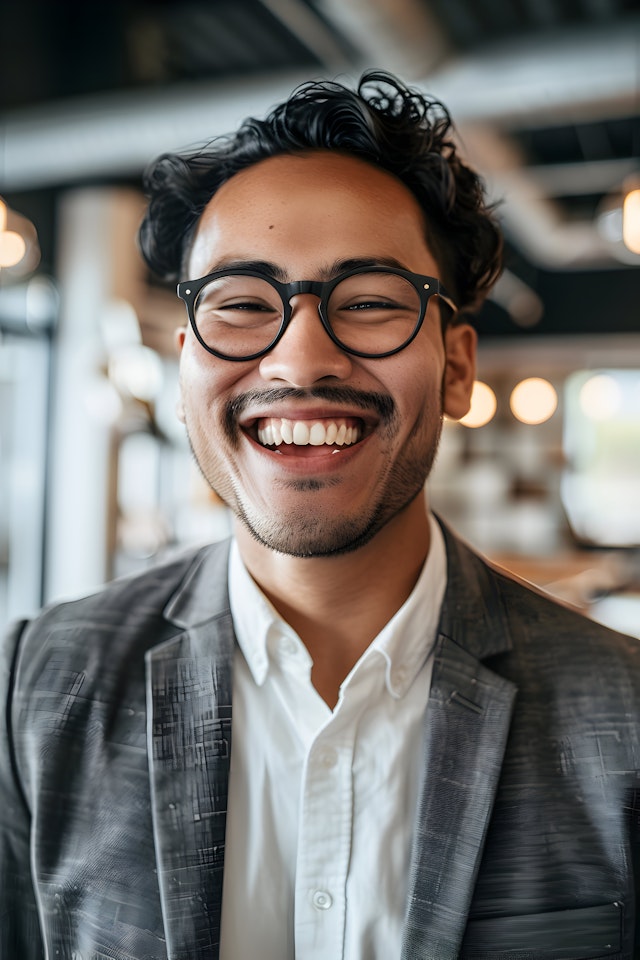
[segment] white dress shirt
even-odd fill
[[[232,746],[222,912],[221,960],[387,960],[399,956],[407,899],[410,856],[418,792],[425,772],[422,765],[423,717],[430,689],[433,645],[446,581],[446,559],[442,532],[431,517],[431,547],[421,575],[410,597],[374,640],[341,685],[337,704],[332,712],[310,683],[312,660],[296,633],[283,621],[246,571],[235,542],[230,555],[229,578],[231,607],[238,644],[234,665]]]

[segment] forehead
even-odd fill
[[[391,174],[357,158],[327,151],[316,151],[310,153],[272,157],[242,171],[223,184],[207,205],[199,221],[189,259],[188,276],[201,276],[218,268],[226,261],[247,259],[266,260],[276,263],[295,279],[318,275],[324,266],[341,259],[364,258],[396,259],[408,269],[424,273],[434,273],[435,261],[427,245],[425,219],[416,199],[404,184]]]

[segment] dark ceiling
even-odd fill
[[[423,86],[453,91],[453,111],[473,162],[484,171],[495,199],[502,200],[510,272],[544,302],[544,311],[538,323],[504,313],[509,297],[498,294],[480,321],[487,332],[499,335],[605,330],[640,331],[640,257],[618,257],[596,233],[596,216],[640,169],[640,3],[636,0],[482,0],[372,0],[200,0],[94,4],[77,0],[4,2],[0,16],[0,127],[6,140],[5,169],[0,172],[0,190],[26,214],[39,217],[46,260],[53,261],[53,197],[71,182],[71,174],[47,173],[44,145],[41,174],[21,179],[21,163],[11,164],[11,149],[28,125],[44,127],[73,112],[75,103],[99,111],[106,95],[129,98],[178,90],[183,103],[207,81],[220,97],[243,86],[251,113],[251,95],[270,79],[296,72],[307,76],[355,74],[368,65],[384,66]],[[116,169],[88,170],[81,181],[138,182],[142,164],[133,158]],[[515,87],[525,67],[527,88],[520,101]]]
[[[496,40],[526,34],[538,33],[542,35],[564,28],[605,25],[621,19],[638,11],[638,4],[633,0],[483,0],[475,3],[471,0],[432,0],[430,6],[441,21],[453,41],[460,49],[469,50]]]
[[[354,42],[324,13],[327,4],[293,0],[283,3],[254,0],[143,0],[95,4],[82,0],[6,0],[2,8],[0,38],[0,109],[14,108],[88,94],[168,85],[181,81],[251,75],[302,66],[313,72],[324,66],[318,45],[302,38],[296,8],[308,13],[310,30],[328,29],[347,62],[358,63],[360,51]],[[419,0],[443,36],[447,56],[481,50],[501,41],[524,37],[544,39],[575,28],[600,28],[628,22],[630,29],[638,29],[639,0]]]
[[[11,5],[4,15],[4,27],[0,34],[0,84],[2,108],[18,107],[82,95],[162,86],[182,81],[255,74],[297,66],[318,70],[322,63],[260,0],[210,0],[206,2],[150,2],[94,4],[77,0],[29,0]]]

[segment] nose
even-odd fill
[[[293,297],[291,302],[293,310],[289,325],[281,339],[271,351],[262,358],[259,367],[261,376],[266,380],[280,380],[299,388],[308,387],[321,380],[328,378],[344,380],[350,375],[352,368],[352,358],[333,342],[323,326],[318,310],[318,298],[309,294],[300,294]]]

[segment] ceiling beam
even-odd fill
[[[159,90],[85,98],[36,108],[16,110],[0,115],[0,188],[6,192],[137,173],[160,152],[178,149],[233,130],[247,114],[263,115],[274,103],[287,96],[293,87],[310,76],[299,71],[237,80],[185,84]],[[487,55],[462,58],[423,78],[418,85],[443,100],[459,123],[470,120],[503,126],[523,126],[633,113],[638,101],[638,30],[618,26],[592,34],[566,35],[562,41],[512,44]]]
[[[512,129],[586,122],[612,116],[637,115],[640,98],[639,78],[640,60],[640,18],[634,17],[607,27],[564,30],[521,38],[514,38],[447,64],[437,75],[423,78],[420,85],[428,87],[448,105],[458,120],[481,120]]]
[[[522,173],[552,197],[577,196],[610,192],[614,184],[622,185],[626,178],[638,173],[640,166],[640,159],[630,157],[593,161],[535,165],[524,168]],[[504,186],[508,186],[508,173],[501,177]]]

